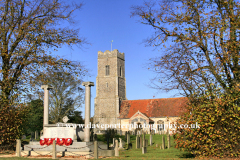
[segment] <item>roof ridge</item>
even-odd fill
[[[170,99],[183,98],[188,98],[186,97],[172,97],[170,98],[162,98],[148,99],[142,99],[128,100],[121,100],[124,101],[132,101],[145,100],[152,100],[165,99]]]

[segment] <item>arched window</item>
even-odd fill
[[[120,65],[120,77],[122,77],[122,67]]]
[[[164,121],[160,120],[158,122],[157,120],[157,125],[158,131],[160,131],[164,130]]]
[[[106,65],[105,67],[106,71],[105,75],[108,76],[110,73],[110,69],[109,65]]]

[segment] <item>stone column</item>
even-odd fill
[[[95,141],[94,142],[94,158],[97,159],[98,159],[98,144],[97,140]]]
[[[44,111],[43,120],[44,118],[43,123],[43,128],[44,126],[44,125],[48,125],[49,123],[49,90],[53,88],[47,85],[43,85],[42,84],[41,89],[44,89]]]
[[[56,140],[53,140],[52,151],[52,159],[56,159],[57,157],[56,144]]]
[[[90,108],[91,104],[91,86],[94,86],[94,83],[92,82],[83,82],[82,85],[85,86],[85,122],[84,137],[84,141],[86,142],[90,142],[90,110],[91,106]]]
[[[16,141],[16,155],[17,157],[21,157],[21,141],[22,140],[18,139]]]

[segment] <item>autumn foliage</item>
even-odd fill
[[[239,125],[240,119],[238,107],[240,107],[240,42],[239,44],[240,36],[240,3],[235,0],[177,0],[173,1],[163,0],[146,2],[141,6],[134,6],[132,15],[139,17],[141,23],[151,26],[154,30],[152,36],[145,41],[147,45],[158,47],[162,53],[159,57],[151,58],[149,69],[153,70],[156,74],[156,78],[153,79],[152,83],[154,87],[165,91],[178,90],[183,95],[189,98],[188,112],[181,119],[180,123],[185,123],[189,124],[197,122],[201,125],[200,129],[178,129],[176,137],[177,147],[185,148],[197,156],[228,157],[238,157],[240,153],[239,146]]]
[[[225,95],[226,96],[217,97],[210,99],[203,97],[194,98],[192,102],[188,107],[188,112],[178,121],[179,125],[181,124],[190,126],[197,123],[201,128],[178,128],[175,134],[176,146],[178,148],[185,148],[193,154],[197,156],[224,157],[239,157],[240,153],[240,145],[239,147],[240,139],[240,131],[239,133],[240,125],[240,121],[239,108],[236,104],[236,99],[232,99],[234,97]]]
[[[24,129],[23,123],[24,124],[26,124],[26,115],[27,115],[29,111],[28,107],[25,106],[21,104],[17,105],[19,106],[4,106],[2,110],[1,108],[0,115],[0,139],[0,150],[6,150],[13,149],[16,145],[16,139],[20,139],[23,133]]]
[[[44,72],[47,68],[56,67],[67,67],[70,71],[72,68],[72,62],[62,58],[51,55],[51,51],[56,49],[64,45],[76,45],[80,46],[86,41],[82,38],[80,38],[78,33],[79,29],[67,27],[74,22],[73,16],[73,12],[81,8],[82,4],[77,2],[72,4],[66,1],[56,0],[4,0],[0,2],[0,81],[0,107],[1,121],[0,125],[1,133],[0,145],[7,145],[13,143],[22,133],[21,125],[25,116],[24,108],[20,105],[23,97],[30,93],[34,82],[32,81],[39,71]]]

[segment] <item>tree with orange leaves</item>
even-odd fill
[[[28,84],[31,83],[31,78],[40,70],[42,71],[49,67],[53,67],[64,66],[70,68],[72,67],[72,63],[67,60],[51,56],[50,52],[50,48],[57,48],[63,45],[76,45],[80,46],[86,41],[78,36],[78,29],[72,29],[63,25],[64,22],[74,22],[72,16],[73,12],[81,8],[82,4],[81,3],[77,4],[77,3],[70,5],[68,2],[59,0],[4,0],[0,2],[0,68],[0,102],[1,106],[0,107],[1,136],[0,143],[1,145],[13,143],[16,138],[19,138],[21,130],[20,127],[22,120],[20,115],[23,113],[21,109],[16,106],[18,106],[17,102],[20,94],[29,90]],[[20,122],[15,124],[16,121]]]
[[[157,74],[154,83],[158,88],[168,91],[176,89],[181,91],[181,93],[189,98],[188,113],[181,118],[182,123],[194,123],[198,121],[202,127],[199,129],[178,129],[177,139],[177,147],[181,147],[186,148],[194,154],[200,156],[235,157],[240,155],[238,144],[240,136],[238,132],[240,120],[239,112],[240,98],[240,46],[239,42],[240,36],[240,3],[235,0],[175,0],[173,1],[162,0],[146,2],[143,6],[134,6],[132,15],[140,18],[142,23],[150,26],[155,29],[151,37],[146,40],[147,44],[156,47],[161,47],[163,52],[161,56],[151,60],[151,67]],[[164,83],[164,85],[159,84]]]

